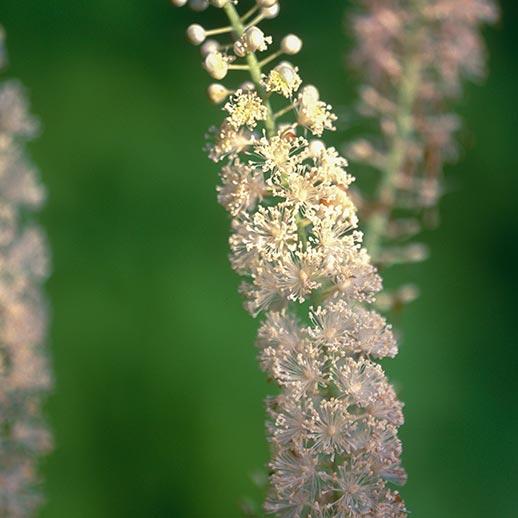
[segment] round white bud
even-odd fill
[[[410,284],[401,287],[398,293],[398,296],[401,302],[405,303],[409,303],[413,301],[419,297],[419,289],[417,286]]]
[[[219,80],[223,79],[227,75],[228,71],[228,64],[222,55],[218,52],[210,52],[206,57],[204,62],[204,66],[207,71],[214,79]]]
[[[219,104],[223,102],[228,96],[230,92],[225,86],[217,83],[214,83],[209,86],[207,91],[209,99],[215,104]]]
[[[315,139],[310,142],[309,147],[309,151],[312,157],[317,157],[319,156],[325,151],[326,147],[324,143],[321,140]]]
[[[208,8],[209,4],[209,0],[189,0],[189,6],[192,10],[197,11],[202,11]]]
[[[206,31],[201,25],[197,24],[193,24],[188,27],[187,32],[187,36],[190,42],[195,45],[199,45],[205,41],[206,37]]]
[[[273,6],[279,1],[277,0],[256,0],[257,5],[260,7],[268,8]]]
[[[172,5],[173,5],[176,7],[182,7],[186,5],[187,1],[188,0],[171,0]]]
[[[255,90],[255,84],[251,81],[245,81],[240,85],[240,89],[246,92],[250,92]]]
[[[277,17],[280,11],[280,7],[278,3],[277,3],[272,6],[273,7],[263,8],[261,9],[261,13],[264,18],[268,19],[272,19]]]
[[[249,52],[253,52],[265,46],[265,36],[262,30],[255,26],[252,26],[247,29],[243,35],[243,39]]]
[[[298,54],[302,48],[302,40],[297,36],[293,34],[289,34],[282,39],[281,44],[281,49],[285,54],[292,55]]]
[[[351,158],[358,160],[365,160],[371,158],[375,155],[375,151],[372,145],[365,139],[361,139],[354,142],[347,147],[347,154],[351,156]]]
[[[211,5],[215,6],[213,7],[221,8],[225,6],[228,2],[230,0],[210,0]]]
[[[209,53],[213,52],[217,52],[219,50],[220,46],[219,42],[213,39],[207,39],[203,44],[200,49],[202,56],[206,57]]]
[[[310,101],[316,102],[319,100],[320,96],[318,89],[315,86],[311,85],[306,85],[302,90],[302,97]]]
[[[286,62],[282,62],[274,68],[281,76],[286,83],[290,84],[294,81],[296,76],[296,72],[294,68],[290,63]]]

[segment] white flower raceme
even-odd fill
[[[389,324],[369,306],[381,288],[381,280],[363,246],[356,210],[348,189],[354,178],[347,172],[347,161],[333,148],[310,138],[332,129],[336,117],[313,86],[305,86],[299,91],[302,81],[296,68],[283,62],[264,74],[261,67],[274,60],[270,57],[259,63],[253,52],[241,50],[249,34],[231,2],[223,7],[233,25],[237,43],[220,47],[234,49],[235,55],[225,58],[234,68],[250,70],[256,90],[238,89],[225,106],[226,116],[208,153],[216,161],[227,159],[222,168],[218,199],[232,217],[231,264],[245,278],[241,287],[247,309],[253,316],[264,314],[257,340],[260,364],[282,392],[268,402],[268,429],[272,450],[270,490],[264,510],[282,518],[405,517],[405,506],[390,484],[404,484],[406,475],[400,465],[401,446],[397,438],[397,429],[402,423],[402,408],[377,359],[396,356],[398,346]],[[292,35],[284,39],[280,52],[294,54],[303,46],[299,38]],[[272,104],[288,99],[288,106],[274,114]],[[235,61],[235,57],[246,59],[246,65]],[[281,117],[296,117],[281,123]]]
[[[28,111],[23,89],[17,82],[1,81],[0,86],[0,517],[21,518],[33,515],[42,500],[38,492],[37,464],[39,456],[44,455],[51,448],[51,438],[42,416],[41,402],[52,385],[44,346],[47,320],[46,305],[40,286],[47,276],[49,267],[46,241],[41,231],[30,219],[30,214],[39,208],[46,196],[39,182],[37,173],[25,154],[24,143],[35,135],[38,125]],[[0,27],[0,58],[5,56],[3,34]]]

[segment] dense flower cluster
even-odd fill
[[[270,492],[264,509],[270,514],[287,518],[405,517],[406,509],[398,493],[389,485],[405,483],[406,475],[400,464],[401,445],[396,432],[403,422],[402,406],[377,360],[397,355],[397,343],[389,324],[370,306],[382,283],[363,245],[357,215],[348,190],[353,179],[346,169],[347,161],[333,148],[314,138],[333,128],[336,117],[313,85],[303,86],[297,68],[284,61],[265,74],[261,69],[270,59],[260,62],[249,52],[246,66],[238,64],[234,45],[221,46],[211,41],[201,52],[218,53],[218,62],[249,69],[256,84],[232,90],[220,85],[209,87],[209,95],[216,103],[231,95],[224,107],[227,116],[220,127],[212,131],[209,155],[216,162],[224,161],[217,197],[232,217],[231,264],[245,279],[240,289],[246,298],[245,306],[252,315],[264,315],[257,341],[261,366],[282,390],[268,402],[268,429],[272,450]],[[242,43],[252,30],[238,14],[232,2],[222,2],[232,24],[235,40]],[[301,48],[301,40],[291,34],[280,45],[286,55]],[[210,69],[205,56],[205,68],[219,81],[221,69]],[[274,113],[272,106],[283,102],[289,105]],[[281,116],[291,118],[280,123]]]
[[[34,169],[24,154],[24,142],[33,137],[38,128],[36,122],[28,113],[23,89],[18,83],[11,81],[0,82],[0,516],[24,518],[31,515],[39,503],[36,471],[38,457],[49,450],[51,441],[41,413],[41,402],[51,383],[44,346],[46,330],[46,306],[40,286],[48,274],[48,259],[46,242],[40,230],[27,220],[29,213],[39,208],[45,196]],[[5,63],[4,34],[0,34],[0,67]]]
[[[356,44],[350,59],[365,80],[360,92],[360,113],[379,122],[380,134],[372,138],[362,138],[350,144],[347,149],[348,156],[356,161],[369,164],[381,173],[380,185],[372,203],[365,202],[365,214],[373,220],[366,237],[372,257],[377,263],[384,264],[421,260],[426,256],[425,249],[414,244],[409,247],[402,245],[419,232],[424,218],[431,223],[436,219],[435,208],[442,191],[441,179],[444,162],[455,157],[456,147],[454,136],[460,125],[459,116],[446,110],[448,101],[460,95],[463,78],[479,78],[485,70],[485,51],[480,32],[480,25],[496,20],[498,12],[492,0],[358,0],[358,10],[351,16],[350,25]]]

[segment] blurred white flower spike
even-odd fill
[[[426,260],[427,251],[424,245],[411,242],[424,226],[434,226],[438,218],[437,206],[444,189],[442,180],[444,163],[456,158],[456,135],[461,123],[460,118],[449,110],[449,103],[462,94],[462,84],[465,79],[477,79],[485,74],[486,54],[480,27],[498,20],[498,10],[494,0],[357,0],[357,7],[349,17],[349,27],[355,42],[350,61],[361,77],[362,83],[359,94],[358,112],[360,119],[370,119],[378,125],[378,131],[368,138],[360,136],[346,145],[346,155],[355,163],[367,165],[377,171],[379,180],[374,193],[362,192],[360,209],[366,228],[365,241],[374,263],[386,267],[397,264]],[[391,294],[384,293],[384,309],[397,308],[410,300],[403,297],[410,289],[417,295],[414,287],[407,285]]]
[[[208,152],[214,162],[224,161],[217,198],[232,218],[230,243],[232,267],[245,278],[241,287],[246,309],[254,316],[262,315],[257,343],[261,367],[280,389],[280,394],[268,400],[268,433],[272,451],[270,487],[264,510],[269,514],[285,518],[405,517],[408,511],[393,484],[403,484],[407,477],[400,464],[401,445],[396,432],[403,422],[402,406],[377,360],[397,355],[397,343],[390,326],[371,306],[383,284],[363,245],[355,206],[350,196],[350,185],[354,179],[347,171],[347,161],[321,139],[326,131],[334,130],[335,115],[315,86],[303,85],[298,68],[287,61],[275,62],[282,56],[293,56],[302,50],[302,40],[296,35],[285,36],[277,47],[257,25],[279,7],[277,1],[259,0],[242,15],[237,12],[236,2],[216,2],[228,17],[229,26],[204,32],[212,35],[230,33],[233,41],[212,44],[208,54],[202,48],[205,69],[219,81],[234,71],[248,72],[253,85],[242,88],[242,78],[233,85],[215,84],[209,88],[209,98],[218,104],[224,102],[225,118],[219,128],[212,129]],[[189,29],[189,39],[197,45],[201,39],[201,31]]]
[[[38,460],[51,449],[51,438],[42,415],[42,404],[52,384],[45,345],[47,324],[47,307],[41,286],[48,276],[49,260],[45,236],[32,220],[31,215],[40,208],[45,198],[45,192],[39,181],[37,172],[25,153],[25,144],[38,132],[38,124],[28,111],[24,91],[19,82],[0,80],[0,516],[8,518],[26,518],[35,514],[43,499],[39,491]],[[7,64],[3,31],[0,27],[0,68]]]

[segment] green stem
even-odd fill
[[[293,104],[289,104],[289,105],[282,109],[274,113],[274,119],[277,119],[288,113],[294,109],[295,107],[295,105]]]
[[[260,8],[256,5],[253,7],[242,16],[241,19],[242,23],[244,23],[256,13],[259,9]]]
[[[265,124],[267,135],[270,137],[274,135],[276,131],[274,114],[263,86],[262,85],[262,69],[254,52],[247,55],[247,61],[252,81],[253,81],[268,111],[267,120],[266,118]],[[237,37],[239,37],[243,34],[245,27],[236,9],[232,3],[229,2],[224,5],[224,10]]]
[[[280,50],[275,52],[258,63],[261,68],[265,66],[279,57],[284,53]]]
[[[370,219],[366,230],[365,245],[374,263],[376,263],[379,256],[382,240],[389,222],[392,209],[394,205],[397,192],[396,181],[397,176],[402,170],[414,128],[413,111],[421,75],[420,60],[415,48],[419,34],[415,27],[413,37],[409,38],[409,48],[403,65],[403,69],[398,96],[396,121],[396,132],[391,141],[389,152],[383,172],[382,179],[377,192],[376,198],[379,203],[379,207]]]
[[[307,232],[306,228],[308,224],[308,221],[299,214],[296,217],[297,232],[300,240],[303,245],[304,249],[305,250],[307,246],[307,241],[308,239]]]

